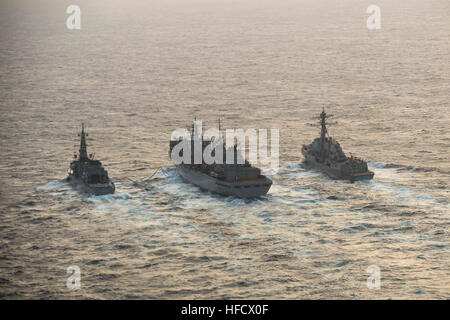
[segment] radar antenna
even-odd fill
[[[320,129],[320,157],[323,159],[325,155],[326,151],[326,138],[329,137],[328,131],[327,127],[333,125],[337,124],[337,122],[328,122],[328,119],[334,116],[333,114],[327,114],[325,110],[325,109],[324,105],[321,114],[311,119],[317,121],[316,123],[312,124],[310,123],[306,125],[317,127],[321,128]]]
[[[310,120],[314,120],[318,122],[314,123],[311,123],[305,124],[309,126],[319,127],[321,130],[320,137],[321,135],[321,141],[325,141],[325,139],[328,135],[328,131],[327,127],[333,125],[337,124],[337,122],[328,122],[328,119],[334,116],[333,114],[327,114],[325,111],[325,107],[323,107],[323,109],[319,116],[314,117]]]
[[[81,137],[80,140],[79,159],[80,161],[84,161],[88,160],[87,148],[86,139],[87,134],[85,133],[84,128],[84,123],[82,123],[82,130],[80,134],[78,135]]]

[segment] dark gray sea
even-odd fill
[[[223,0],[190,0],[130,1],[108,0],[46,1],[2,0],[0,6],[0,293],[1,299],[195,299],[450,299],[450,238],[449,234],[450,130],[449,102],[450,84],[450,4],[447,0],[411,1]],[[220,116],[223,128],[276,128],[280,130],[280,171],[265,170],[274,183],[267,196],[252,201],[209,194],[180,180],[168,156],[168,141],[173,129],[189,126],[195,116],[207,126],[215,126]],[[301,147],[319,135],[318,129],[306,126],[325,106],[338,123],[330,128],[330,134],[340,142],[345,152],[366,159],[376,176],[370,181],[352,183],[331,180],[321,173],[301,167]],[[77,134],[83,121],[89,133],[87,150],[102,162],[117,185],[115,195],[89,196],[78,193],[65,182],[68,167],[79,142]],[[81,7],[81,30],[68,30],[66,8],[73,3]],[[366,8],[373,3],[381,8],[381,29],[368,30]],[[68,266],[79,266],[81,273],[81,288],[73,291],[66,286]],[[380,288],[367,287],[369,265],[380,269]],[[163,168],[144,189],[139,185],[159,167]]]

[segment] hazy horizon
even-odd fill
[[[114,298],[183,299],[191,298],[296,299],[389,299],[449,299],[449,177],[450,1],[312,1],[143,0],[9,1],[0,3],[0,192],[1,228],[0,297],[4,299],[33,298]],[[280,132],[280,172],[272,175],[273,185],[266,197],[252,202],[215,196],[198,190],[180,180],[167,153],[170,136],[174,129],[189,126],[194,117],[213,127],[220,116],[224,128],[277,128]],[[364,158],[375,173],[374,181],[351,184],[335,181],[301,166],[301,146],[318,136],[318,130],[305,125],[326,106],[337,122],[329,133],[340,142],[346,153]],[[88,148],[103,164],[117,185],[116,194],[108,197],[86,197],[72,190],[63,180],[76,147],[81,123],[85,123],[89,131]],[[76,264],[81,267],[83,288],[72,292],[65,287],[67,266]],[[379,265],[382,271],[382,288],[374,291],[366,289],[367,266]],[[74,3],[81,8],[81,30],[68,30],[66,8]],[[381,8],[381,29],[367,29],[367,6],[374,4]],[[160,166],[163,170],[148,192],[135,186]]]

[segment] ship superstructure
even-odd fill
[[[272,180],[261,174],[261,170],[251,165],[247,160],[243,159],[236,145],[228,148],[222,143],[223,162],[219,163],[207,164],[202,158],[201,163],[197,164],[195,162],[194,152],[191,152],[191,159],[185,163],[176,164],[177,170],[183,179],[199,187],[204,190],[223,195],[244,198],[258,197],[266,194],[272,185]],[[187,142],[191,149],[189,150],[194,150],[196,143],[201,146],[202,153],[210,144],[219,143],[201,135],[199,136],[194,136],[195,128],[193,124],[190,137],[182,137],[178,139],[173,139],[170,141],[169,154],[171,157],[173,148],[180,143]],[[227,164],[227,153],[233,152],[233,161]]]
[[[319,117],[319,125],[321,129],[320,133],[320,137],[315,139],[311,144],[302,146],[302,153],[304,156],[304,163],[308,166],[319,169],[335,179],[340,179],[352,181],[372,179],[374,175],[373,171],[368,170],[367,162],[362,159],[353,156],[347,157],[343,151],[339,143],[334,139],[328,135],[327,124],[328,126],[327,120],[333,115],[329,115],[323,110]]]
[[[75,160],[71,162],[69,170],[69,181],[73,184],[80,187],[85,191],[97,195],[101,195],[114,193],[115,189],[115,186],[112,180],[108,177],[108,173],[104,168],[100,161],[93,158],[93,154],[88,156],[87,149],[86,138],[87,134],[84,130],[84,124],[82,124],[82,129],[80,135],[80,144],[79,153],[74,155]]]

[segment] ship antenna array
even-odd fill
[[[330,118],[334,116],[333,114],[328,114],[325,112],[325,108],[323,105],[323,108],[322,113],[318,116],[311,118],[311,120],[317,121],[314,123],[307,123],[306,125],[314,127],[318,127],[320,128],[324,127],[325,131],[325,134],[328,135],[328,132],[327,127],[330,126],[337,124],[337,122],[336,121],[330,122],[326,121]]]

